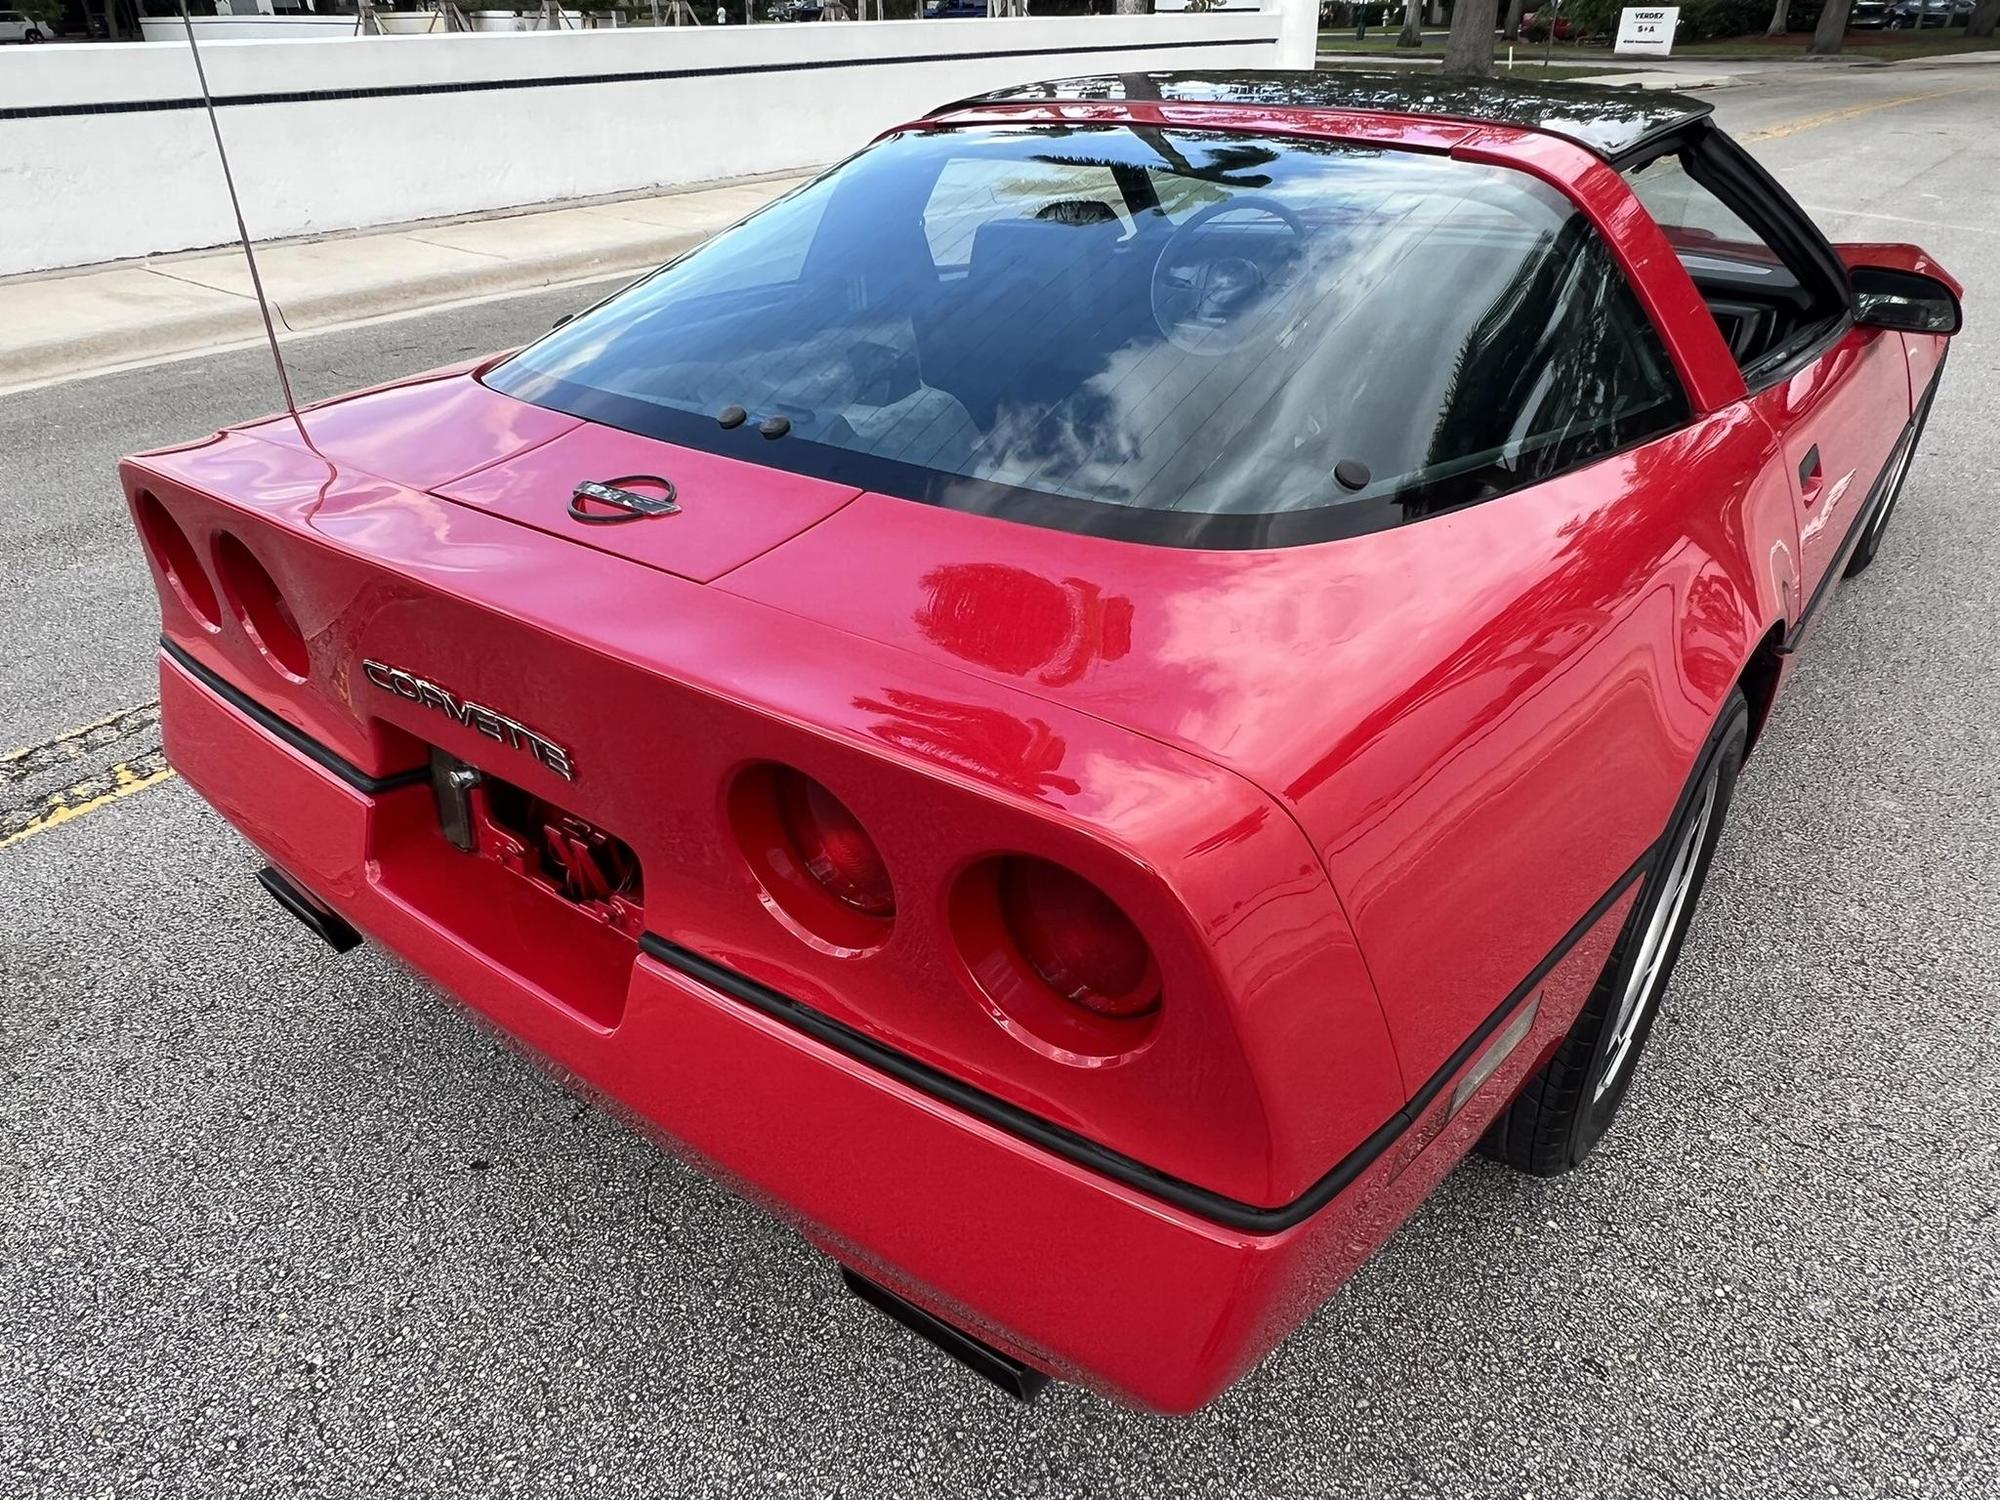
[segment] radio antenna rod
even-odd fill
[[[227,156],[214,100],[210,91],[192,24],[187,0],[179,0],[179,7],[239,236],[286,409],[307,448],[317,455],[297,405],[275,331],[275,326]]]

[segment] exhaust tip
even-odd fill
[[[360,945],[363,939],[358,931],[275,868],[266,865],[257,875],[258,882],[275,901],[337,953],[345,953]]]
[[[1019,1361],[857,1273],[843,1264],[840,1271],[846,1288],[1021,1403],[1032,1402],[1051,1377]]]

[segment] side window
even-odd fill
[[[970,267],[976,238],[986,225],[1007,221],[1057,220],[1072,224],[1117,223],[1129,232],[1132,219],[1119,184],[1109,167],[1076,163],[990,159],[978,156],[955,159],[943,166],[921,218],[934,265],[942,272]]]
[[[1678,249],[1703,247],[1777,261],[1776,252],[1737,214],[1689,174],[1679,156],[1661,156],[1626,174],[1629,185]]]
[[[1694,282],[1744,375],[1753,383],[1814,341],[1844,307],[1829,297],[1810,267],[1791,259],[1695,175],[1681,155],[1665,155],[1625,172],[1628,183],[1662,229]]]

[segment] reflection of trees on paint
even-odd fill
[[[1079,794],[1081,785],[1074,777],[1058,774],[1067,757],[1068,743],[1040,718],[1017,718],[1001,710],[892,689],[879,698],[857,697],[854,706],[880,716],[868,729],[880,741],[958,768],[985,782],[1040,800]]]
[[[1105,595],[1097,584],[1077,577],[1055,581],[1024,569],[1003,564],[954,564],[931,570],[922,580],[925,594],[913,620],[923,634],[956,656],[1013,676],[1033,676],[1044,685],[1063,686],[1079,680],[1095,660],[1119,660],[1132,649],[1133,602],[1123,595]]]

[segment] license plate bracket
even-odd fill
[[[607,926],[634,939],[644,930],[643,876],[637,856],[625,842],[573,813],[434,748],[431,753],[431,783],[443,837],[461,852],[494,862]]]

